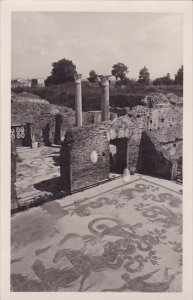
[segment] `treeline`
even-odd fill
[[[157,78],[151,82],[150,77],[150,73],[147,67],[145,66],[141,69],[139,71],[138,79],[129,79],[128,75],[129,71],[128,67],[124,64],[120,62],[112,66],[111,75],[115,77],[115,86],[126,86],[138,83],[144,85],[149,85],[151,84],[156,86],[159,85],[183,85],[183,65],[177,71],[174,79],[171,79],[169,72],[165,76]],[[74,77],[77,73],[76,66],[73,62],[69,60],[64,58],[52,64],[52,68],[51,75],[46,78],[45,83],[46,86],[52,85],[56,85],[61,84],[66,82],[70,82],[74,81]],[[94,69],[89,72],[89,77],[87,78],[88,82],[92,85],[93,83],[100,82],[100,77]]]

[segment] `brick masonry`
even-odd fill
[[[177,177],[174,171],[174,164],[178,162],[182,156],[182,107],[173,107],[170,103],[163,107],[161,104],[151,108],[140,106],[135,107],[131,110],[127,110],[127,114],[112,121],[103,122],[97,125],[89,126],[85,126],[68,131],[61,152],[61,176],[63,189],[70,193],[82,188],[88,187],[101,181],[109,178],[110,163],[109,156],[109,143],[116,139],[120,140],[120,145],[122,139],[126,138],[128,140],[126,152],[128,153],[128,159],[124,166],[129,168],[130,172],[139,172],[151,175],[169,179]],[[93,149],[98,153],[98,161],[94,164],[90,161],[90,156]],[[68,159],[68,163],[65,163],[66,159]],[[123,149],[123,153],[126,151]]]

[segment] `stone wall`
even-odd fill
[[[140,145],[141,161],[142,161],[140,169],[140,173],[146,174],[163,178],[170,179],[171,179],[171,175],[173,162],[172,161],[166,151],[164,151],[160,145],[159,140],[154,136],[152,132],[143,132],[141,141]]]
[[[34,135],[35,141],[39,143],[39,145],[47,144],[52,143],[54,142],[55,120],[55,116],[50,113],[50,109],[49,104],[45,103],[34,102],[22,101],[16,101],[18,102],[13,102],[11,106],[11,120],[12,124],[16,123],[18,124],[22,124],[31,123],[31,133]]]
[[[16,168],[17,158],[17,154],[16,150],[15,145],[12,141],[11,143],[11,209],[12,211],[18,208],[18,200],[17,196],[15,182],[16,184]]]
[[[37,98],[33,98],[33,95],[27,94],[28,97],[25,98],[26,94],[25,93],[17,95],[13,93],[12,95],[11,112],[11,124],[22,124],[31,123],[31,131],[34,136],[35,141],[38,142],[39,146],[44,145],[49,145],[55,143],[56,141],[59,143],[58,137],[63,140],[67,130],[73,126],[75,122],[75,114],[73,109],[68,108],[51,104],[48,101]]]
[[[91,125],[73,129],[68,131],[65,137],[61,152],[61,175],[62,185],[65,191],[72,192],[82,188],[88,187],[99,182],[109,178],[110,163],[109,144],[116,142],[119,153],[118,156],[123,155],[128,158],[120,159],[120,162],[127,162],[121,168],[127,167],[135,173],[139,159],[139,147],[141,136],[141,130],[132,123],[127,116],[124,116],[112,121],[103,122],[97,125]],[[93,150],[97,152],[98,158],[97,162],[94,164],[91,160],[91,154]],[[124,147],[124,149],[120,149]]]
[[[99,130],[98,128],[94,128],[94,126],[87,126],[68,131],[65,138],[62,148],[61,153],[61,180],[64,190],[68,192],[72,192],[95,184],[109,178],[109,150],[108,143],[106,135],[106,131]],[[96,151],[98,157],[95,163],[91,161],[91,155],[92,151]]]
[[[147,129],[150,130],[166,128],[174,126],[179,123],[182,123],[182,109],[178,107],[168,107],[170,108],[165,108],[151,109],[150,111],[149,118],[147,126]]]
[[[143,132],[141,141],[140,146],[140,159],[141,164],[138,170],[142,173],[165,178],[170,179],[175,179],[179,175],[182,177],[182,170],[181,166],[182,154],[182,124],[177,124],[171,127],[160,129],[161,130],[145,131]],[[178,170],[180,174],[177,175]]]
[[[174,126],[179,123],[182,123],[183,120],[182,115],[182,108],[180,107],[172,107],[171,105],[167,107],[155,108],[148,108],[144,106],[136,106],[132,108],[132,109],[128,111],[128,115],[131,120],[136,123],[137,121],[138,126],[146,130],[153,130],[171,127]]]

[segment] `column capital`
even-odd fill
[[[109,86],[109,77],[110,79],[111,75],[103,75],[105,76],[101,75],[99,76],[101,84],[101,85],[105,87],[105,86]]]
[[[82,74],[75,74],[74,77],[75,83],[81,83],[81,80]]]

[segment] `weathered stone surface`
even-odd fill
[[[179,106],[183,106],[183,98],[181,97],[179,97],[173,93],[170,93],[166,95],[172,105]]]
[[[105,131],[101,131],[98,129],[93,130],[93,126],[88,126],[77,129],[72,130],[67,132],[64,143],[63,142],[61,153],[61,180],[63,187],[67,192],[71,192],[97,183],[109,178],[109,152],[108,143]],[[98,157],[97,163],[93,163],[91,160],[91,153],[94,149],[97,153]]]
[[[11,142],[11,210],[17,209],[18,207],[18,200],[16,190],[16,167],[17,153],[14,142]]]
[[[166,95],[165,95],[161,93],[151,93],[147,95],[142,101],[143,104],[150,108],[157,107],[168,106],[166,107],[170,106],[170,102]]]
[[[179,125],[175,127],[177,129],[175,133],[174,131],[171,138],[170,136],[171,132],[171,128],[163,129],[162,130],[148,131],[143,132],[141,141],[140,146],[140,153],[141,159],[140,172],[151,175],[156,176],[163,178],[170,179],[176,179],[178,169],[182,173],[180,162],[180,158],[182,157],[182,140],[180,140],[181,132],[181,126]],[[174,175],[174,166],[176,170]]]

